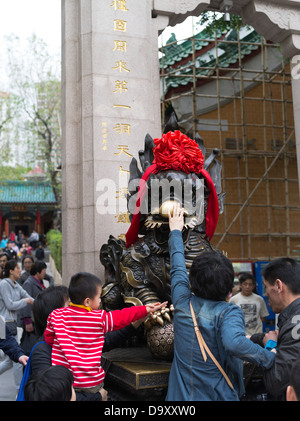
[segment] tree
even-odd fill
[[[230,16],[230,20],[224,20],[221,13],[208,11],[204,11],[201,15],[198,23],[205,26],[208,34],[210,36],[214,35],[217,29],[223,32],[229,31],[231,29],[236,29],[238,32],[244,25],[240,16],[232,14]]]
[[[13,116],[17,112],[14,106],[15,100],[14,96],[6,92],[2,91],[0,94],[0,162],[8,162],[11,158],[11,153],[10,130],[12,126],[12,122]]]
[[[7,37],[8,76],[9,80],[8,90],[15,98],[14,105],[18,112],[18,118],[13,117],[13,130],[18,130],[18,135],[23,139],[23,154],[24,160],[23,165],[27,166],[42,165],[52,185],[57,202],[61,204],[61,183],[59,167],[61,163],[60,153],[61,149],[61,130],[60,126],[61,104],[60,61],[58,57],[50,56],[47,50],[47,46],[44,41],[33,34],[24,46],[18,37],[14,35]]]

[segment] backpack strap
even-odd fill
[[[32,374],[31,361],[32,355],[34,350],[36,346],[42,343],[46,343],[45,341],[41,341],[37,343],[36,343],[32,349],[31,351],[25,367],[22,379],[17,397],[16,401],[24,401],[24,389],[28,379],[31,375]]]
[[[205,350],[207,352],[215,364],[223,375],[229,386],[234,390],[234,388],[230,380],[224,370],[211,352],[204,339],[201,333],[197,323],[193,307],[191,301],[190,303],[190,307],[194,325],[194,329],[197,337],[200,348],[204,360],[206,363],[207,357]]]

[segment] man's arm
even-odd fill
[[[0,349],[2,349],[5,354],[9,356],[9,358],[15,362],[20,362],[24,365],[23,363],[23,359],[22,357],[25,357],[25,353],[20,347],[15,339],[12,335],[6,325],[6,339],[1,339],[0,342]],[[26,360],[26,362],[28,358],[27,356]],[[21,357],[21,361],[20,360]]]
[[[290,380],[290,372],[293,361],[299,356],[300,347],[298,345],[299,341],[293,339],[292,328],[290,325],[289,328],[285,330],[284,334],[280,333],[279,345],[275,357],[275,361],[273,366],[269,370],[265,371],[263,377],[265,386],[267,390],[271,395],[280,397],[284,395]],[[265,334],[263,341],[264,347],[269,339],[277,341],[276,331],[271,331]]]

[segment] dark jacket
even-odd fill
[[[300,355],[300,297],[294,301],[280,313],[278,320],[278,328],[279,330],[277,346],[277,351],[274,364],[271,368],[264,372],[264,382],[268,393],[272,396],[274,400],[286,400],[286,389],[289,384],[291,367],[293,363]]]
[[[31,297],[35,299],[38,294],[44,289],[42,285],[32,276],[30,275],[27,279],[22,286],[22,287]],[[27,306],[20,310],[20,319],[24,319],[24,318],[28,319],[31,318],[32,306],[28,303]]]
[[[42,248],[37,248],[35,252],[35,255],[36,259],[43,261],[45,257],[44,249]]]
[[[23,355],[25,355],[25,352],[21,349],[16,340],[12,335],[6,325],[6,338],[4,339],[0,339],[0,349],[7,355],[15,362],[19,362],[19,358]]]
[[[22,287],[24,283],[30,275],[30,272],[25,271],[23,273],[22,271],[21,277],[17,281]]]

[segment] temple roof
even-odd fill
[[[55,204],[56,202],[54,193],[51,184],[43,181],[0,181],[0,203],[27,203],[50,204]]]
[[[194,36],[195,40],[195,58],[196,76],[208,76],[214,73],[216,64],[218,61],[218,67],[226,69],[239,64],[239,56],[243,59],[251,55],[254,51],[259,49],[261,41],[261,36],[252,28],[248,28],[240,33],[241,43],[239,52],[239,47],[237,44],[237,31],[234,29],[228,32],[217,31],[216,36],[218,41],[216,50],[215,38],[207,34],[206,30],[204,30]],[[177,42],[175,34],[172,34],[171,38],[167,42],[168,45],[160,49],[163,55],[160,59],[160,64],[161,72],[170,73],[170,76],[165,76],[165,93],[169,88],[187,85],[193,81],[193,59],[192,55],[193,49],[192,37],[180,43]],[[222,39],[233,43],[222,43]]]

